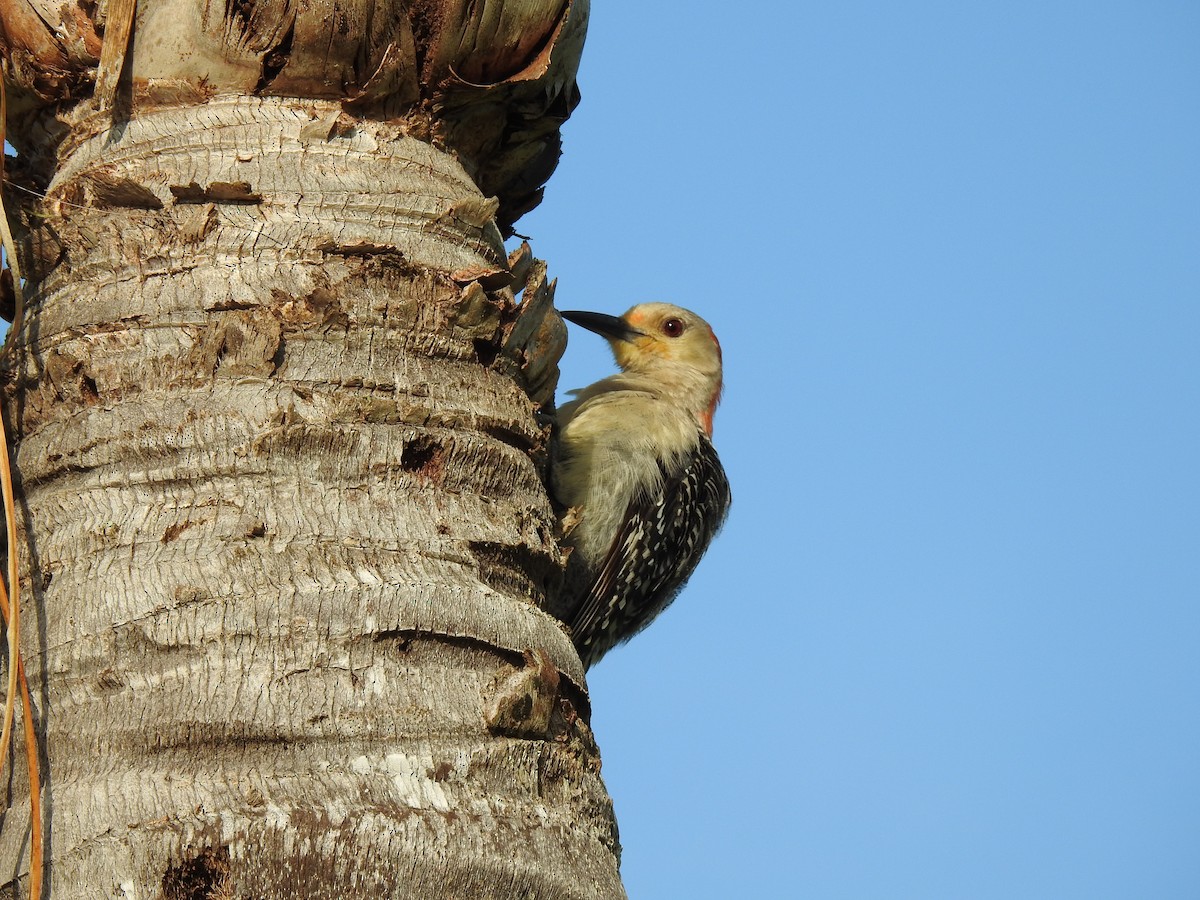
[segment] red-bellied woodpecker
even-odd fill
[[[571,548],[564,589],[550,610],[567,624],[584,665],[590,667],[613,647],[647,626],[678,594],[724,521],[731,499],[727,478],[711,442],[713,416],[722,391],[722,350],[710,326],[696,314],[672,304],[648,303],[635,306],[621,317],[585,312],[563,312],[563,317],[606,338],[622,371],[574,393],[576,398],[559,409],[552,452],[551,487],[562,506],[576,509],[579,520],[564,540]]]

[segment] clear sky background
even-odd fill
[[[565,155],[540,208],[517,223],[558,279],[559,308],[620,312],[640,300],[674,300],[708,317],[724,344],[727,388],[714,435],[734,487],[733,515],[689,588],[655,626],[592,670],[593,719],[624,843],[623,874],[632,900],[730,898],[1085,900],[1200,897],[1200,3],[1190,2],[826,3],[662,4],[631,0],[595,0],[581,75],[583,102],[565,128]],[[562,387],[579,387],[612,368],[601,339],[573,332]]]

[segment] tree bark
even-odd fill
[[[562,627],[541,609],[561,579],[563,561],[544,484],[545,427],[535,412],[551,396],[564,337],[543,267],[522,250],[507,259],[500,234],[537,199],[558,155],[558,126],[577,100],[573,79],[586,19],[586,3],[341,4],[142,2],[112,108],[87,95],[104,35],[94,18],[34,0],[0,0],[0,38],[16,102],[17,188],[5,194],[10,207],[20,200],[28,311],[3,360],[5,411],[13,433],[25,540],[25,653],[42,738],[50,897],[621,898],[615,825],[590,730],[583,669]],[[14,888],[28,877],[29,820],[19,772],[0,836],[0,869]]]

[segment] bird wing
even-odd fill
[[[678,594],[723,523],[731,501],[730,486],[715,450],[706,435],[700,434],[698,451],[672,473],[664,467],[660,490],[636,495],[631,501],[615,537],[586,595],[569,623],[573,634],[586,640],[586,644],[578,648],[586,666],[593,663],[609,649],[648,625]]]

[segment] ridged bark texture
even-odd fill
[[[621,898],[612,808],[601,781],[578,658],[558,623],[540,610],[563,565],[539,466],[546,435],[528,393],[531,359],[557,320],[523,321],[506,285],[512,278],[494,219],[497,209],[457,157],[392,125],[349,117],[336,102],[218,96],[199,106],[148,109],[113,126],[105,116],[77,115],[58,149],[46,200],[26,224],[32,303],[5,359],[6,415],[16,427],[16,455],[28,547],[26,652],[46,757],[51,898]],[[0,837],[0,873],[24,872],[28,841],[19,782]]]

